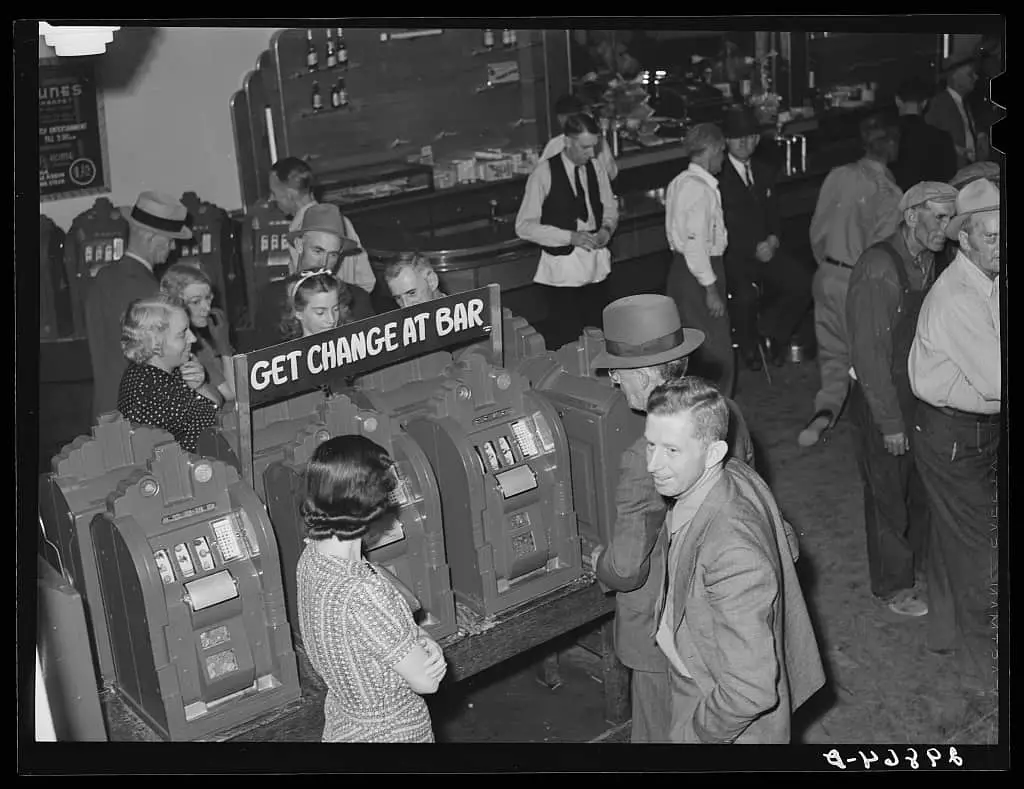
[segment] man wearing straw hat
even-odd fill
[[[85,305],[87,338],[93,371],[93,419],[106,412],[116,410],[120,379],[127,365],[121,346],[122,321],[128,306],[133,300],[155,296],[160,287],[152,269],[166,262],[174,240],[190,239],[193,231],[187,225],[187,209],[175,198],[152,191],[141,192],[133,207],[121,209],[129,224],[129,234],[126,251],[122,258],[101,268],[90,285]]]
[[[996,464],[1000,435],[1002,389],[999,296],[1000,254],[1000,192],[984,177],[965,186],[956,197],[957,216],[949,223],[945,234],[960,245],[957,256],[932,287],[922,306],[907,368],[913,392],[921,400],[910,440],[931,509],[931,534],[927,556],[927,579],[929,600],[928,645],[934,652],[958,652],[965,686],[990,692],[995,682],[995,630],[997,565]]]
[[[669,692],[667,662],[650,635],[654,628],[659,587],[650,574],[651,566],[664,561],[664,545],[658,540],[667,507],[646,467],[646,442],[642,435],[620,458],[616,519],[609,546],[596,548],[591,562],[606,589],[616,590],[615,645],[620,661],[632,671],[632,742],[668,742]],[[608,369],[613,382],[621,388],[631,409],[645,414],[647,398],[653,389],[664,382],[678,380],[687,374],[688,356],[704,342],[703,332],[681,326],[675,302],[665,295],[642,294],[613,301],[602,313],[606,347],[591,363],[595,369]],[[752,466],[755,459],[749,433],[738,407],[731,401],[726,401],[731,411],[728,442],[732,456]]]

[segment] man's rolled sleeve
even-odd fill
[[[865,254],[851,278],[846,302],[848,335],[850,340],[851,362],[868,403],[875,423],[882,435],[895,435],[906,430],[892,373],[892,328],[897,316],[900,298],[900,285],[879,269],[884,264],[876,258],[873,250]]]
[[[733,743],[752,722],[778,705],[778,681],[780,669],[776,655],[773,623],[775,614],[773,607],[779,593],[779,583],[769,558],[754,545],[734,545],[721,552],[706,569],[704,579],[708,602],[713,612],[714,639],[721,669],[713,688],[699,703],[692,718],[693,732],[698,740],[705,743]]]

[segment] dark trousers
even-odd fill
[[[861,385],[853,381],[848,402],[856,435],[855,444],[858,465],[863,485],[864,514],[871,592],[879,598],[887,598],[899,591],[912,588],[915,583],[915,570],[924,571],[930,518],[928,503],[912,450],[900,456],[891,455],[885,448],[882,435],[875,423]],[[904,415],[907,425],[912,424],[913,415]]]
[[[728,288],[731,298],[727,303],[735,339],[742,354],[756,354],[758,336],[768,337],[776,347],[786,347],[811,305],[813,272],[799,260],[779,250],[769,263],[763,263],[755,258],[742,258],[726,256],[725,267]]]
[[[603,311],[609,300],[609,286],[607,278],[601,282],[575,287],[563,287],[543,286],[546,297],[548,312],[547,330],[544,334],[548,350],[557,350],[566,344],[576,342],[580,337],[585,327],[603,328]]]
[[[669,743],[670,697],[669,675],[666,671],[652,672],[632,669],[631,674],[632,720],[631,743]]]
[[[927,572],[929,599],[928,644],[932,650],[957,649],[964,667],[987,687],[994,687],[995,675],[997,579],[998,575],[996,460],[1000,436],[999,421],[983,423],[969,416],[951,416],[921,403],[910,439],[931,509],[932,530],[927,559]]]
[[[705,333],[705,340],[690,358],[688,373],[713,381],[725,397],[732,397],[735,383],[735,356],[732,342],[728,309],[721,318],[714,318],[709,314],[706,304],[706,290],[691,273],[684,256],[674,252],[667,282],[667,294],[676,302],[683,327],[697,329]],[[716,286],[723,302],[727,303],[727,290],[725,268],[721,257],[712,257],[712,267],[716,275]]]

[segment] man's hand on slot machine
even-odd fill
[[[589,555],[584,557],[584,565],[592,572],[596,572],[596,570],[599,558],[604,549],[604,545],[598,544],[594,548]]]

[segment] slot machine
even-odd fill
[[[230,264],[232,245],[231,223],[226,212],[213,204],[200,200],[195,192],[185,192],[180,199],[189,212],[193,238],[177,242],[178,261],[192,264],[204,271],[213,283],[217,304],[228,312],[228,280],[234,277]]]
[[[319,419],[319,409],[324,400],[324,393],[318,390],[257,408],[252,410],[254,481],[255,492],[261,501],[267,501],[263,482],[263,473],[269,464],[283,456],[284,447],[308,425]],[[197,442],[197,453],[202,456],[220,459],[241,472],[240,453],[240,436],[237,411],[230,411],[221,413],[219,425],[201,434]]]
[[[268,283],[288,277],[291,263],[289,233],[290,221],[273,200],[264,199],[249,207],[244,218],[240,242],[250,321],[255,316],[258,305],[258,295]]]
[[[395,463],[396,486],[391,499],[397,511],[384,516],[386,523],[374,525],[372,541],[363,540],[367,558],[396,577],[414,598],[410,603],[419,623],[436,641],[456,631],[455,609],[442,525],[441,497],[436,478],[424,452],[398,425],[396,421],[378,412],[361,409],[344,394],[326,399],[321,410],[322,420],[306,427],[284,450],[284,457],[268,465],[264,473],[267,506],[277,537],[284,572],[289,618],[296,638],[300,640],[296,595],[296,574],[298,559],[304,547],[304,528],[299,510],[305,494],[305,468],[317,445],[335,436],[361,434],[385,448]]]
[[[589,364],[604,347],[603,333],[599,329],[587,328],[578,342],[565,345],[557,352],[534,357],[521,363],[518,369],[534,389],[556,409],[566,432],[571,459],[573,495],[584,553],[588,556],[597,544],[608,545],[617,514],[616,499],[621,455],[644,433],[645,418],[630,408],[623,393],[605,376],[597,377]]]
[[[72,316],[69,291],[66,273],[63,262],[65,234],[49,217],[40,214],[40,280],[39,285],[40,307],[40,339],[51,340],[72,334]]]
[[[404,422],[405,429],[424,450],[434,470],[442,495],[442,514],[453,589],[457,600],[482,616],[492,616],[573,581],[581,574],[581,549],[573,503],[569,452],[565,431],[552,404],[528,387],[526,381],[517,373],[490,365],[482,353],[467,354],[422,411]]]
[[[519,364],[529,359],[547,352],[545,341],[542,335],[533,328],[524,318],[516,316],[507,308],[503,308],[502,334],[503,350],[503,367],[508,370],[516,370]],[[458,363],[467,353],[487,352],[490,347],[490,342],[474,344],[453,353],[453,359]]]
[[[94,516],[91,526],[115,667],[115,687],[128,705],[163,738],[176,741],[201,739],[241,724],[300,696],[296,662],[287,619],[276,543],[264,507],[234,469],[222,462],[187,454],[174,442],[156,446],[152,460],[120,482],[108,499],[106,511]]]
[[[112,683],[114,676],[114,666],[99,580],[94,547],[89,530],[91,519],[105,508],[105,500],[118,483],[140,468],[152,457],[155,445],[174,440],[166,431],[144,426],[133,426],[116,411],[100,416],[90,435],[79,437],[51,460],[51,473],[41,475],[39,494],[39,516],[44,539],[56,552],[59,564],[84,601],[98,676],[103,684]]]
[[[76,336],[85,336],[85,303],[91,281],[102,267],[121,258],[126,248],[129,234],[129,225],[122,212],[105,197],[99,197],[92,207],[75,218],[65,239],[64,252],[64,261],[71,293],[72,318]]]
[[[356,378],[351,389],[343,391],[362,407],[399,418],[419,411],[450,374],[453,364],[452,354],[446,351],[439,351],[391,365]]]

